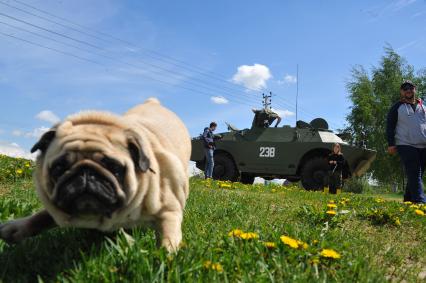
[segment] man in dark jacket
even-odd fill
[[[348,176],[346,168],[347,163],[345,159],[341,150],[341,146],[339,143],[335,143],[332,149],[332,153],[328,156],[329,172],[328,174],[329,178],[329,192],[332,194],[337,194],[338,190],[341,190],[343,186],[343,178],[347,178]]]
[[[211,122],[209,126],[205,128],[202,136],[203,138],[205,151],[206,161],[205,174],[205,178],[212,178],[214,166],[214,149],[215,151],[214,135],[213,133],[218,125],[214,122]]]
[[[416,86],[410,81],[404,81],[400,88],[400,101],[393,105],[388,114],[386,131],[388,144],[388,153],[393,154],[398,153],[403,164],[407,178],[407,184],[404,197],[404,201],[409,201],[415,203],[426,203],[426,198],[424,194],[422,178],[426,167],[426,112],[422,100],[416,98]]]

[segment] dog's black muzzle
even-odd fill
[[[77,215],[98,214],[110,217],[113,212],[122,206],[124,200],[119,197],[113,180],[99,173],[93,168],[87,165],[83,165],[78,168],[71,174],[60,179],[57,185],[57,189],[54,202],[61,210],[71,215]]]

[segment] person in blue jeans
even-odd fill
[[[404,81],[400,88],[400,101],[394,104],[390,110],[387,117],[387,123],[386,132],[388,144],[388,153],[393,154],[398,153],[403,164],[407,178],[406,190],[404,196],[404,201],[409,201],[415,203],[426,203],[426,198],[423,189],[423,184],[422,180],[426,166],[426,116],[425,107],[421,99],[416,98],[416,86],[410,81]]]
[[[213,174],[214,164],[214,149],[215,151],[214,135],[213,133],[216,129],[217,125],[215,122],[211,122],[209,126],[205,128],[202,137],[203,137],[205,153],[206,158],[205,177],[206,179],[211,178],[212,178]]]

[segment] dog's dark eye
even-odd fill
[[[70,164],[67,158],[67,156],[63,156],[59,158],[52,164],[52,165],[50,169],[50,174],[52,178],[56,179],[63,175],[69,168],[70,166]]]
[[[121,181],[123,180],[125,172],[125,167],[117,161],[113,159],[108,157],[104,157],[101,162],[102,162],[102,165],[113,174],[114,174],[115,177]]]

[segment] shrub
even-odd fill
[[[357,193],[359,194],[365,192],[369,187],[368,181],[364,178],[356,177],[354,177],[346,181],[343,187],[343,191],[348,192]]]

